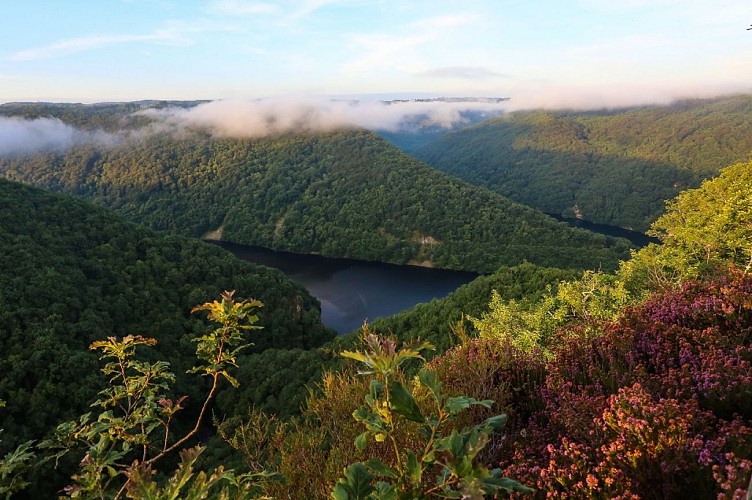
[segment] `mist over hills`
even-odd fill
[[[110,147],[78,145],[66,151],[1,159],[0,170],[6,177],[58,191],[85,196],[99,204],[115,208],[135,222],[197,236],[216,230],[223,240],[300,252],[399,263],[410,263],[484,272],[526,261],[558,267],[611,268],[628,253],[629,243],[570,228],[530,208],[440,173],[415,160],[372,133],[358,129],[321,133],[303,133],[254,138],[211,138],[211,131],[190,131],[150,134]]]
[[[667,106],[651,106],[595,111],[520,111],[493,118],[453,132],[415,151],[415,156],[441,170],[473,183],[487,187],[503,195],[546,212],[644,231],[663,211],[664,202],[685,189],[698,186],[702,180],[716,175],[722,166],[749,158],[752,147],[752,95],[680,101]]]

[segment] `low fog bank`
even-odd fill
[[[180,132],[193,127],[207,128],[217,137],[261,137],[290,132],[305,132],[328,131],[344,128],[360,127],[375,131],[397,132],[406,128],[431,127],[451,128],[466,122],[465,112],[475,112],[497,114],[503,112],[505,102],[501,99],[441,99],[390,101],[332,100],[293,97],[258,100],[224,100],[208,102],[191,108],[171,108],[143,110],[138,112],[155,120],[151,127],[156,131],[169,131]]]
[[[0,155],[9,155],[26,154],[49,151],[62,151],[74,146],[87,143],[111,146],[120,142],[120,137],[100,130],[96,131],[84,131],[69,125],[57,118],[38,118],[30,120],[17,117],[0,117]]]
[[[531,85],[510,93],[512,97],[505,104],[504,110],[509,112],[534,110],[539,109],[553,111],[560,110],[577,111],[612,110],[643,106],[667,106],[681,100],[690,99],[705,99],[752,93],[752,87],[748,83],[723,85],[703,84],[688,84],[682,88],[671,85],[632,83],[634,84],[612,83],[588,86],[559,84],[554,86],[546,82],[538,85]]]
[[[342,128],[360,127],[378,132],[409,134],[434,129],[453,129],[481,118],[511,112],[538,109],[553,110],[562,109],[578,111],[625,108],[649,105],[668,105],[683,98],[705,98],[744,93],[744,88],[707,87],[681,90],[641,85],[604,85],[587,88],[559,85],[553,90],[549,83],[511,91],[512,98],[439,98],[383,101],[356,99],[328,99],[297,96],[263,99],[231,99],[144,109],[134,113],[150,122],[137,130],[129,129],[113,134],[102,130],[83,131],[56,118],[25,119],[18,117],[0,117],[0,155],[28,154],[46,151],[61,151],[80,144],[93,144],[106,147],[120,144],[129,138],[136,138],[158,133],[171,133],[177,136],[195,129],[206,129],[215,137],[233,137],[240,138],[261,137],[285,133],[330,131]]]

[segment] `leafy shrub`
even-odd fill
[[[555,290],[550,286],[546,288],[546,294],[536,301],[504,301],[498,293],[494,291],[487,311],[478,318],[469,318],[481,337],[508,344],[528,353],[535,351],[547,357],[551,358],[556,347],[569,336],[581,337],[600,333],[600,323],[617,317],[621,308],[632,299],[616,276],[601,272],[585,271],[579,279],[561,281]]]
[[[331,496],[337,500],[363,499],[414,499],[434,496],[481,499],[488,494],[533,491],[512,480],[501,476],[501,470],[495,469],[490,471],[475,459],[489,441],[490,435],[505,423],[506,415],[490,416],[475,426],[459,429],[454,425],[457,415],[474,406],[490,408],[493,402],[464,396],[449,397],[443,390],[443,385],[433,371],[423,369],[417,375],[413,385],[406,387],[399,379],[403,364],[411,360],[422,360],[421,351],[434,348],[429,344],[408,345],[398,349],[395,339],[378,337],[364,329],[363,341],[366,347],[365,351],[346,351],[341,354],[362,364],[361,374],[371,377],[365,404],[352,413],[354,418],[366,428],[355,440],[356,447],[363,452],[371,439],[378,443],[385,443],[393,455],[388,462],[373,457],[366,462],[356,462],[345,469],[344,475],[335,486]],[[397,442],[398,429],[411,426],[416,428],[419,438],[412,446]],[[422,409],[415,397],[418,387],[428,391],[429,413]]]
[[[156,344],[153,338],[129,335],[121,339],[113,337],[92,343],[91,350],[102,350],[101,359],[107,361],[101,371],[109,378],[109,385],[99,392],[99,398],[91,407],[100,409],[98,414],[86,413],[76,420],[60,424],[53,437],[41,443],[39,448],[50,452],[55,461],[72,453],[82,457],[70,484],[64,490],[68,496],[83,498],[120,498],[124,493],[134,498],[166,496],[172,498],[183,496],[205,497],[214,486],[227,481],[249,495],[255,483],[268,477],[264,471],[238,476],[220,466],[211,475],[204,472],[194,474],[193,467],[202,447],[181,451],[181,463],[163,488],[154,479],[154,465],[184,445],[199,432],[220,380],[225,378],[233,387],[239,384],[228,370],[235,365],[238,353],[249,344],[243,335],[246,330],[258,329],[256,309],[263,305],[257,300],[234,301],[233,292],[223,292],[221,301],[208,302],[196,307],[192,311],[208,311],[208,319],[219,326],[194,339],[199,364],[189,371],[208,377],[211,381],[211,388],[205,398],[193,427],[182,435],[175,436],[175,416],[181,412],[185,398],[169,399],[167,394],[175,378],[165,361],[148,362],[134,358],[137,348]]]
[[[703,283],[687,283],[682,289],[661,293],[642,305],[630,309],[615,323],[605,325],[603,337],[569,342],[557,352],[556,362],[549,364],[545,383],[537,387],[545,408],[531,417],[528,427],[517,430],[509,445],[511,459],[501,455],[504,472],[560,496],[661,498],[695,496],[738,497],[747,485],[752,464],[752,365],[752,276],[733,271],[730,276]]]

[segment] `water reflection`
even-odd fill
[[[341,333],[347,333],[361,326],[363,321],[391,315],[409,308],[416,304],[445,296],[476,277],[475,273],[442,270],[411,266],[403,266],[346,259],[337,259],[275,251],[267,249],[222,242],[218,244],[242,259],[280,269],[289,277],[302,285],[321,302],[323,323]]]

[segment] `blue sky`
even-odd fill
[[[189,0],[0,0],[3,35],[0,39],[0,102],[17,100],[92,101],[148,99],[219,99],[298,95],[357,95],[388,94],[487,96],[510,96],[521,104],[568,105],[590,102],[625,104],[664,100],[674,96],[701,96],[730,91],[752,91],[752,30],[752,5],[751,1],[699,0],[591,0],[567,1],[467,0],[463,1],[421,0],[301,0],[297,1]]]

